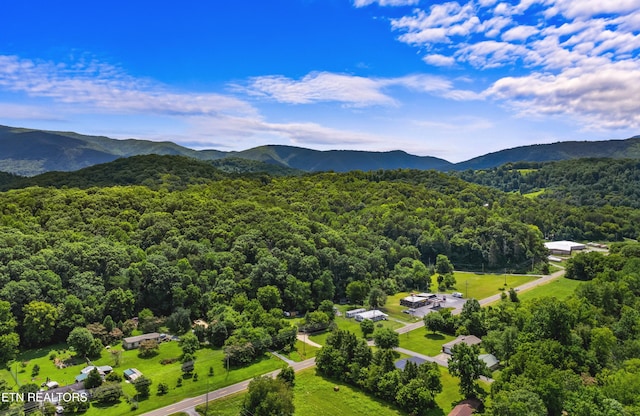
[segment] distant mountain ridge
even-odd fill
[[[342,150],[321,151],[291,146],[275,145],[265,145],[242,151],[193,150],[168,141],[159,142],[133,139],[119,140],[101,136],[89,136],[71,132],[59,132],[0,126],[0,171],[25,176],[32,176],[51,171],[73,171],[98,164],[114,161],[119,158],[151,154],[184,156],[204,161],[217,161],[216,165],[233,171],[248,169],[252,172],[260,171],[265,165],[240,163],[238,158],[306,172],[329,171],[343,172],[355,170],[404,169],[436,170],[443,171],[492,168],[509,162],[528,161],[543,162],[588,157],[640,158],[640,136],[624,140],[612,140],[596,142],[560,142],[551,144],[524,146],[492,153],[455,164],[436,157],[412,155],[400,150],[385,152]]]

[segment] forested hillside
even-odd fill
[[[546,253],[542,243],[543,232],[572,237],[610,238],[616,236],[637,237],[638,212],[626,210],[581,210],[552,201],[547,205],[464,182],[434,171],[381,171],[369,173],[327,174],[283,178],[259,177],[180,182],[169,175],[153,187],[137,186],[92,187],[87,189],[31,187],[4,192],[0,201],[0,298],[9,302],[22,340],[28,345],[64,340],[73,327],[103,320],[107,314],[116,322],[125,320],[147,307],[156,315],[168,316],[182,307],[193,318],[205,316],[219,304],[227,304],[242,293],[253,299],[260,287],[273,286],[282,294],[283,309],[305,311],[317,307],[321,301],[343,299],[348,283],[359,280],[367,287],[379,286],[388,293],[426,286],[427,268],[439,254],[447,254],[458,268],[527,270],[533,264],[544,269]],[[33,329],[24,315],[32,302],[43,302],[58,312],[48,334],[39,330],[37,340],[27,336]]]
[[[543,190],[539,197],[563,201],[576,206],[599,206],[608,205],[640,208],[640,161],[636,159],[577,159],[547,163],[509,163],[497,168],[476,171],[470,170],[457,173],[457,176],[467,181],[496,188],[506,192],[519,192],[524,194]]]

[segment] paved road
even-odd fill
[[[165,416],[179,412],[186,412],[192,415],[194,407],[218,399],[246,390],[251,380],[247,380],[196,397],[185,399],[178,403],[161,408],[144,414],[144,416]],[[518,291],[524,291],[550,282],[560,277],[564,274],[565,270],[561,270],[550,275],[543,276],[533,281],[524,284],[515,288]],[[410,350],[398,348],[397,351],[410,355],[423,358],[429,361],[436,362],[440,365],[447,366],[446,361],[436,358],[423,355]],[[400,335],[424,326],[424,322],[422,320],[406,325],[396,330]],[[315,357],[307,360],[291,365],[296,372],[308,368],[315,366]],[[500,300],[499,294],[478,301],[482,305],[486,305]],[[297,338],[311,345],[322,347],[301,334]],[[278,370],[265,374],[272,377],[276,376],[280,370]],[[461,311],[461,307],[453,310],[452,314],[459,314]],[[210,402],[210,406],[215,405]]]
[[[215,405],[212,401],[246,390],[251,380],[246,380],[241,382],[195,397],[182,400],[182,401],[144,414],[144,416],[165,416],[179,412],[190,412],[196,406],[207,403],[208,399],[210,407]],[[292,366],[296,372],[308,368],[315,366],[315,357],[307,360],[293,364]],[[277,370],[266,374],[274,378],[281,370]]]

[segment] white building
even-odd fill
[[[371,310],[367,311],[361,312],[355,315],[355,320],[359,322],[361,322],[366,319],[376,322],[382,320],[387,320],[388,316],[388,315],[378,310]]]
[[[553,254],[567,255],[571,255],[574,250],[584,250],[586,247],[586,245],[570,241],[554,241],[550,242],[544,243],[545,247]]]
[[[352,318],[356,316],[358,314],[366,311],[367,310],[363,308],[360,308],[356,309],[350,310],[345,313],[346,318]]]

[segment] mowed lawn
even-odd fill
[[[364,392],[358,388],[317,375],[315,369],[307,369],[296,374],[296,384],[294,388],[294,394],[295,416],[323,416],[327,415],[354,416],[393,416],[406,415],[407,413]],[[443,391],[436,396],[436,408],[428,412],[428,416],[440,416],[448,414],[452,408],[452,404],[462,399],[458,389],[458,380],[450,375],[446,369],[440,368]],[[244,393],[209,402],[209,411],[207,416],[236,416],[240,414]],[[339,391],[334,391],[335,386],[339,387]],[[484,385],[485,391],[489,388]]]
[[[400,347],[428,356],[436,356],[442,352],[442,344],[449,342],[455,339],[457,337],[451,335],[439,333],[432,333],[431,331],[427,331],[423,326],[399,336]]]
[[[577,280],[568,279],[564,277],[561,277],[546,284],[518,293],[518,298],[522,301],[543,297],[554,297],[560,300],[562,300],[573,294],[576,288],[580,286],[582,282]]]
[[[195,371],[198,375],[197,379],[188,377],[182,381],[182,386],[177,387],[177,379],[182,376],[181,365],[178,359],[182,352],[177,342],[160,343],[160,354],[150,358],[138,358],[137,350],[123,351],[117,367],[109,350],[103,350],[101,357],[93,361],[94,365],[112,365],[115,371],[121,374],[126,368],[136,368],[152,381],[150,398],[139,401],[137,410],[132,411],[131,406],[123,397],[118,405],[98,407],[93,403],[85,415],[118,416],[125,414],[139,414],[180,401],[185,398],[203,394],[207,391],[224,387],[283,367],[285,363],[270,354],[265,354],[264,358],[246,367],[226,370],[221,349],[202,348],[196,352]],[[48,377],[64,385],[73,383],[75,378],[87,364],[82,360],[74,359],[74,364],[62,369],[55,368],[54,361],[48,358],[53,351],[59,357],[68,357],[72,355],[63,344],[57,346],[28,351],[18,356],[18,363],[27,362],[25,368],[20,364],[10,366],[13,372],[18,368],[18,379],[21,385],[32,381],[40,385]],[[9,386],[17,390],[14,378],[6,368],[0,371],[0,378],[6,380]],[[130,383],[122,382],[124,395],[134,398],[136,391]],[[169,387],[169,393],[161,396],[156,395],[159,382],[166,382]],[[31,374],[34,364],[41,366],[38,377],[31,378]],[[162,359],[177,359],[172,364],[161,364]],[[307,348],[307,355],[314,354],[316,350]],[[213,367],[214,375],[209,377],[209,367]]]
[[[347,318],[343,316],[336,316],[335,319],[338,328],[352,332],[358,336],[362,336],[362,332],[360,328],[360,323],[353,318]],[[376,328],[379,326],[390,328],[395,330],[405,325],[404,324],[392,320],[385,320],[374,323]],[[330,333],[329,330],[308,336],[310,340],[322,345],[326,344],[326,339]],[[351,307],[348,309],[353,309],[356,307]]]
[[[523,284],[537,279],[539,277],[526,275],[498,274],[487,274],[468,272],[455,272],[456,283],[455,287],[446,293],[461,292],[467,298],[474,298],[480,300],[502,292],[502,289],[507,291],[511,288],[514,288]]]

